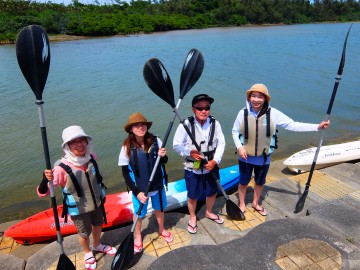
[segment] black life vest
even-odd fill
[[[138,188],[141,192],[145,192],[147,188],[150,177],[156,161],[158,154],[159,147],[157,141],[157,137],[153,135],[153,142],[148,152],[147,152],[140,148],[135,147],[131,147],[131,153],[129,165],[130,169],[134,175],[135,183]],[[156,170],[155,174],[150,186],[149,191],[158,191],[162,189],[164,185],[164,177],[166,181],[166,173],[163,174],[163,164],[160,163]]]

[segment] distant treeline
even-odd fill
[[[43,26],[49,34],[58,34],[88,36],[103,36],[144,32],[145,33],[183,29],[196,29],[220,26],[238,26],[246,24],[300,24],[317,22],[360,21],[360,5],[359,1],[350,0],[346,1],[322,0],[309,1],[297,0],[162,0],[132,1],[128,3],[124,1],[114,0],[112,4],[100,5],[98,0],[94,0],[93,4],[82,4],[77,0],[73,0],[70,5],[56,4],[49,1],[45,3],[39,3],[35,1],[13,0],[0,0],[0,42],[14,42],[17,34],[25,25],[36,24]]]

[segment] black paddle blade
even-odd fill
[[[193,86],[201,76],[204,66],[204,60],[203,56],[199,50],[195,49],[191,49],[187,55],[183,67],[180,78],[180,99],[184,99],[183,98]]]
[[[347,40],[351,29],[352,28],[352,24],[351,24],[348,30],[344,43],[343,48],[342,55],[340,63],[338,70],[338,75],[342,75],[344,66],[345,64],[345,56]]]
[[[151,90],[158,96],[166,102],[173,108],[176,106],[175,104],[173,86],[170,77],[161,61],[155,58],[152,58],[145,63],[143,70],[143,76],[146,83]]]
[[[231,220],[235,220],[239,221],[241,220],[245,220],[245,217],[243,213],[240,209],[234,202],[229,199],[227,200],[226,201],[226,211],[228,216]]]
[[[133,232],[130,232],[129,234],[121,244],[117,251],[115,255],[111,266],[111,270],[127,269],[130,265],[133,259],[134,255],[134,241]]]
[[[20,32],[17,37],[16,44],[16,52],[18,63],[23,74],[28,83],[35,95],[37,100],[42,100],[42,95],[46,82],[48,74],[50,63],[50,49],[48,37],[46,32],[41,26],[37,25],[31,25],[23,28]]]
[[[309,190],[308,192],[308,188],[307,187],[297,203],[295,209],[294,213],[299,213],[303,210],[305,203],[305,201],[307,197]]]
[[[58,264],[56,269],[59,270],[76,270],[76,269],[74,265],[70,259],[64,254],[61,254],[59,258]]]

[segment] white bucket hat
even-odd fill
[[[62,133],[62,137],[63,141],[62,146],[63,149],[65,145],[72,140],[77,139],[75,138],[85,137],[89,140],[92,140],[92,137],[86,134],[82,128],[82,127],[74,125],[75,126],[70,126],[64,129]]]

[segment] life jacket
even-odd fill
[[[241,142],[245,147],[249,155],[254,156],[268,155],[278,148],[277,143],[276,127],[274,123],[271,118],[271,108],[268,109],[266,113],[261,116],[256,118],[252,117],[248,118],[248,109],[244,107],[244,120],[239,128],[241,132],[239,136]]]
[[[141,192],[145,192],[148,186],[151,174],[157,159],[159,147],[157,141],[157,137],[153,135],[153,142],[148,152],[145,151],[141,148],[131,147],[131,154],[129,164],[130,175],[132,175],[136,185]],[[164,178],[167,186],[167,176],[165,171],[164,164],[160,163],[156,170],[155,174],[148,191],[158,191],[162,189],[164,185]]]
[[[210,128],[208,144],[206,146],[203,136],[199,130],[195,128],[195,120],[194,116],[191,116],[187,118],[189,122],[190,126],[190,130],[200,148],[201,152],[203,153],[207,160],[213,160],[216,149],[216,146],[213,145],[215,130],[215,124],[216,120],[214,116],[209,116],[210,120]],[[185,159],[185,166],[188,168],[193,168],[194,166],[194,159],[190,156],[186,156]]]
[[[104,208],[105,198],[105,192],[106,186],[102,183],[103,178],[100,173],[95,159],[92,156],[85,171],[74,169],[58,160],[55,164],[63,168],[68,173],[68,179],[66,185],[62,188],[63,198],[63,209],[61,217],[64,218],[67,223],[67,215],[75,216],[93,211],[98,207],[102,207],[105,225],[106,223],[106,216]]]

